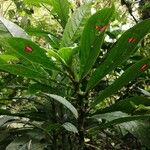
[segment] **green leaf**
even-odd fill
[[[71,48],[66,47],[64,48],[63,48],[59,50],[58,49],[58,54],[59,54],[61,58],[63,58],[67,65],[68,63],[69,67],[72,63],[73,55],[77,52],[75,50]]]
[[[60,96],[52,94],[48,94],[44,93],[45,95],[52,98],[56,100],[68,108],[74,115],[77,120],[78,117],[78,113],[75,107],[68,101],[64,98]]]
[[[101,110],[95,111],[97,112],[93,114],[95,114],[104,113],[117,111],[121,111],[123,112],[132,114],[133,112],[133,110],[134,112],[136,108],[132,105],[134,104],[135,105],[139,105],[141,104],[146,106],[150,106],[150,99],[146,97],[140,96],[135,96],[137,97],[126,98],[128,99],[121,100],[112,105]]]
[[[147,19],[137,24],[133,27],[125,32],[120,38],[115,45],[110,51],[107,58],[104,61],[95,71],[92,75],[88,83],[87,90],[91,89],[98,84],[101,79],[110,72],[114,69],[119,65],[129,58],[132,53],[133,55],[133,51],[134,53],[138,44],[143,38],[150,30],[149,25],[150,27],[150,19]],[[135,41],[131,43],[128,41],[132,39],[130,38],[135,38]]]
[[[11,37],[11,36],[15,37],[19,37],[27,39],[29,39],[29,37],[25,31],[21,28],[12,22],[8,20],[7,20],[4,18],[0,16],[0,37]]]
[[[86,24],[81,37],[80,50],[79,49],[80,55],[80,77],[81,79],[86,76],[86,75],[92,67],[94,64],[99,54],[101,45],[103,41],[104,37],[104,30],[100,31],[99,32],[96,28],[96,26],[99,26],[99,28],[106,28],[114,12],[114,7],[110,8],[108,8],[102,9],[103,10],[97,12],[97,13],[90,17]]]
[[[60,18],[62,27],[64,28],[68,20],[69,16],[69,4],[68,0],[50,0],[51,6],[52,6],[54,11],[58,16]]]
[[[0,59],[2,59],[7,62],[8,61],[18,61],[18,58],[11,55],[5,55],[1,54],[0,57]]]
[[[16,64],[11,65],[13,64],[2,63],[4,64],[0,63],[0,69],[4,71],[8,72],[12,74],[17,75],[24,77],[27,77],[33,79],[44,79],[44,80],[48,78],[49,77],[45,76],[39,72],[34,70],[32,70],[22,65]]]
[[[58,69],[52,60],[47,57],[46,52],[43,48],[41,48],[37,45],[31,41],[25,39],[17,38],[7,38],[0,40],[0,42],[5,49],[6,50],[12,55],[18,57],[19,59],[23,59],[26,60],[26,61],[31,63],[32,66],[32,62],[37,63],[43,65],[44,68],[51,70],[58,70]],[[28,47],[33,50],[31,52],[27,52],[26,49]]]
[[[146,58],[139,61],[127,69],[119,78],[114,81],[114,83],[113,83],[101,92],[98,97],[97,97],[92,105],[92,107],[95,106],[106,98],[110,96],[119,90],[124,86],[128,84],[130,81],[134,80],[134,79],[142,74],[144,70],[142,70],[143,65],[145,65],[148,67],[146,68],[147,70],[150,66],[150,59],[148,58]]]
[[[68,131],[75,133],[78,133],[78,131],[76,127],[71,123],[69,122],[65,122],[62,126]]]
[[[67,47],[72,46],[72,45],[76,39],[77,38],[77,34],[80,32],[82,32],[82,28],[81,27],[83,26],[87,19],[90,14],[90,8],[91,4],[88,4],[84,5],[78,8],[68,20],[68,21],[66,25],[63,35],[61,43],[61,47]]]
[[[103,124],[102,124],[97,128],[107,128],[111,126],[112,126],[126,122],[128,122],[136,120],[146,120],[150,119],[150,115],[149,114],[145,115],[139,115],[131,116],[125,113],[123,113],[119,111],[115,112],[114,112],[102,114],[96,115],[91,118],[93,118],[98,119],[96,120],[101,121],[101,119],[105,119],[109,121],[110,122],[107,122]]]

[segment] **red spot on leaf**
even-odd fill
[[[25,49],[26,52],[32,52],[33,51],[32,47],[28,46],[26,46]]]
[[[99,30],[99,26],[97,25],[96,24],[95,29]]]
[[[99,31],[101,32],[105,31],[107,27],[109,24],[108,22],[107,24],[102,27],[101,27]]]
[[[143,72],[147,70],[148,69],[148,65],[147,64],[143,64],[140,69],[142,70],[140,71],[144,71]]]
[[[98,31],[102,32],[106,29],[109,24],[108,22],[107,24],[101,27],[97,25],[95,27]]]
[[[132,43],[136,42],[136,38],[132,37],[130,38],[128,38],[128,42],[131,43]]]

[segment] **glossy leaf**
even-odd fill
[[[56,70],[58,69],[52,60],[47,57],[46,55],[46,51],[31,41],[25,39],[17,38],[8,38],[0,40],[0,41],[2,45],[5,49],[6,50],[12,55],[25,60],[28,62],[30,62],[32,65],[32,62],[37,63],[43,65],[44,68],[52,70]]]
[[[11,37],[11,36],[15,37],[19,37],[27,39],[29,39],[29,37],[25,31],[21,28],[12,22],[0,16],[0,37]]]
[[[149,114],[145,115],[137,115],[131,116],[125,113],[123,113],[119,111],[115,112],[108,113],[102,114],[101,114],[93,116],[93,118],[97,119],[98,120],[105,119],[109,121],[105,123],[100,125],[98,128],[107,128],[111,126],[112,126],[126,122],[128,122],[136,120],[146,120],[150,119],[150,115]]]
[[[84,5],[78,8],[70,18],[69,18],[64,31],[61,43],[61,47],[67,47],[72,46],[72,45],[76,39],[77,38],[77,34],[80,32],[82,32],[82,29],[81,28],[86,21],[88,17],[90,14],[90,8],[91,4],[87,4],[85,5]]]
[[[149,68],[150,66],[150,59],[148,58],[146,58],[136,63],[127,69],[119,78],[114,81],[114,83],[113,83],[101,92],[98,97],[97,97],[92,105],[93,106],[95,106],[106,98],[110,96],[119,90],[124,86],[128,84],[129,82],[133,80],[137,77],[143,73],[143,70],[142,72],[141,67],[144,65],[142,64],[147,64]]]
[[[135,50],[138,44],[143,38],[150,30],[149,25],[150,27],[150,18],[139,23],[130,29],[125,32],[120,38],[115,45],[110,51],[108,56],[104,61],[95,71],[92,75],[88,83],[88,85],[87,90],[91,89],[98,84],[101,79],[110,72],[114,69],[119,65],[129,58],[131,54],[134,54],[132,53],[136,51]],[[136,40],[131,40],[132,37],[132,39],[134,38]]]
[[[146,97],[140,96],[135,96],[137,97],[133,97],[121,100],[112,105],[101,110],[95,111],[97,112],[93,114],[95,114],[104,113],[117,111],[121,111],[123,112],[132,114],[136,109],[133,105],[134,104],[136,106],[141,105],[141,104],[146,106],[150,106],[150,99]]]
[[[69,109],[74,115],[77,120],[78,117],[78,113],[75,107],[68,101],[64,98],[60,96],[52,94],[48,94],[44,93],[45,95],[54,99],[61,103]]]
[[[101,45],[103,41],[104,37],[104,32],[107,27],[114,12],[114,7],[110,8],[108,8],[102,9],[103,10],[97,12],[97,13],[90,17],[86,24],[81,37],[80,49],[79,54],[80,52],[80,77],[81,79],[86,76],[86,75],[92,67],[94,64],[99,54]],[[99,29],[101,30],[97,30],[97,27],[101,28]]]
[[[68,131],[75,133],[78,133],[78,131],[76,127],[71,123],[69,122],[65,122],[62,126]]]

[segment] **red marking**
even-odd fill
[[[148,65],[147,64],[143,64],[140,69],[142,70],[140,71],[144,71],[143,72],[147,70],[148,69]]]
[[[96,26],[95,28],[99,31],[102,32],[105,30],[106,30],[106,29],[109,24],[108,22],[107,24],[101,27],[97,25]]]
[[[100,29],[98,28],[100,28],[97,24],[95,28],[98,30]]]
[[[108,22],[107,24],[102,27],[99,31],[101,32],[105,31],[107,27],[109,24]]]
[[[33,51],[32,47],[28,46],[26,46],[25,49],[26,52],[32,52]]]
[[[132,43],[136,42],[136,38],[130,37],[132,38],[128,38],[128,42],[131,43]]]

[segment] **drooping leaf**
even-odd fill
[[[9,37],[13,36],[14,37],[18,37],[22,38],[29,39],[29,37],[25,31],[21,28],[12,22],[0,16],[0,37]]]
[[[42,48],[37,45],[31,41],[25,39],[17,38],[7,38],[3,39],[0,39],[0,42],[5,49],[7,51],[12,55],[18,57],[19,59],[23,59],[26,60],[32,64],[32,62],[40,64],[45,68],[51,70],[56,70],[58,69],[52,60],[47,57],[46,55],[46,51]]]
[[[74,114],[75,118],[78,118],[78,113],[75,107],[68,101],[64,98],[60,96],[57,95],[44,93],[45,95],[54,99],[61,103],[65,106]]]
[[[64,31],[61,43],[61,48],[63,47],[67,47],[72,46],[72,45],[76,39],[77,37],[77,33],[82,32],[82,29],[81,28],[86,21],[88,17],[90,14],[90,8],[91,4],[87,4],[85,5],[84,5],[78,8],[70,18],[69,18]]]
[[[41,141],[39,141],[32,139],[32,140],[27,137],[23,136],[24,137],[19,137],[17,138],[9,144],[6,148],[6,150],[28,150],[26,149],[38,150],[45,149],[43,148],[47,145],[39,142]]]
[[[98,119],[96,120],[101,121],[101,119],[104,119],[108,121],[109,122],[104,123],[103,125],[103,123],[97,128],[105,128],[119,124],[126,122],[128,122],[138,120],[146,120],[150,119],[150,115],[149,114],[143,115],[137,115],[131,116],[125,113],[118,111],[114,112],[102,114],[99,114],[92,117],[93,118]]]
[[[137,97],[126,98],[128,99],[121,100],[112,105],[101,110],[95,111],[97,112],[93,114],[95,114],[104,113],[117,111],[121,111],[123,112],[132,114],[136,109],[133,105],[133,104],[139,106],[137,105],[141,105],[141,104],[146,106],[150,106],[150,99],[146,97],[140,96],[135,96]]]
[[[62,126],[68,131],[75,133],[78,133],[78,131],[76,127],[71,123],[69,122],[65,122]]]
[[[136,51],[135,50],[138,44],[143,38],[150,30],[149,25],[150,27],[150,19],[147,19],[137,24],[133,27],[125,32],[120,38],[115,45],[110,51],[108,56],[104,61],[95,71],[92,75],[88,83],[87,90],[91,89],[98,84],[101,79],[110,72],[114,69],[119,65],[129,58],[132,53]]]
[[[17,75],[24,77],[27,77],[33,79],[41,79],[39,80],[43,79],[46,80],[44,79],[48,79],[48,77],[43,75],[43,74],[37,71],[33,70],[30,69],[22,65],[16,64],[12,64],[2,63],[4,64],[0,63],[0,69],[4,71],[8,72],[12,74]]]
[[[117,129],[119,126],[119,132],[121,131],[123,135],[127,134],[129,131],[132,134],[141,141],[142,144],[149,148],[150,147],[149,140],[150,136],[149,133],[150,129],[150,125],[149,121],[150,115],[143,115],[135,116],[131,116],[125,113],[119,112],[121,111],[117,111],[115,112],[107,113],[94,116],[92,117],[101,122],[101,119],[105,119],[107,122],[98,126],[93,127],[92,130],[97,132],[97,129],[107,128],[113,126],[111,125],[116,125]]]
[[[95,14],[89,18],[86,24],[81,37],[80,50],[80,78],[82,79],[87,74],[94,64],[99,54],[101,45],[103,41],[104,37],[104,32],[107,27],[114,12],[114,7],[110,8],[106,8],[99,11]]]
[[[150,59],[148,58],[146,58],[139,61],[127,69],[119,78],[114,81],[114,83],[113,83],[101,92],[96,98],[93,104],[91,105],[94,106],[95,106],[106,98],[110,96],[119,90],[124,86],[128,84],[129,82],[133,80],[140,75],[146,70],[150,67]],[[145,64],[146,66],[145,70],[142,70],[142,68]]]

